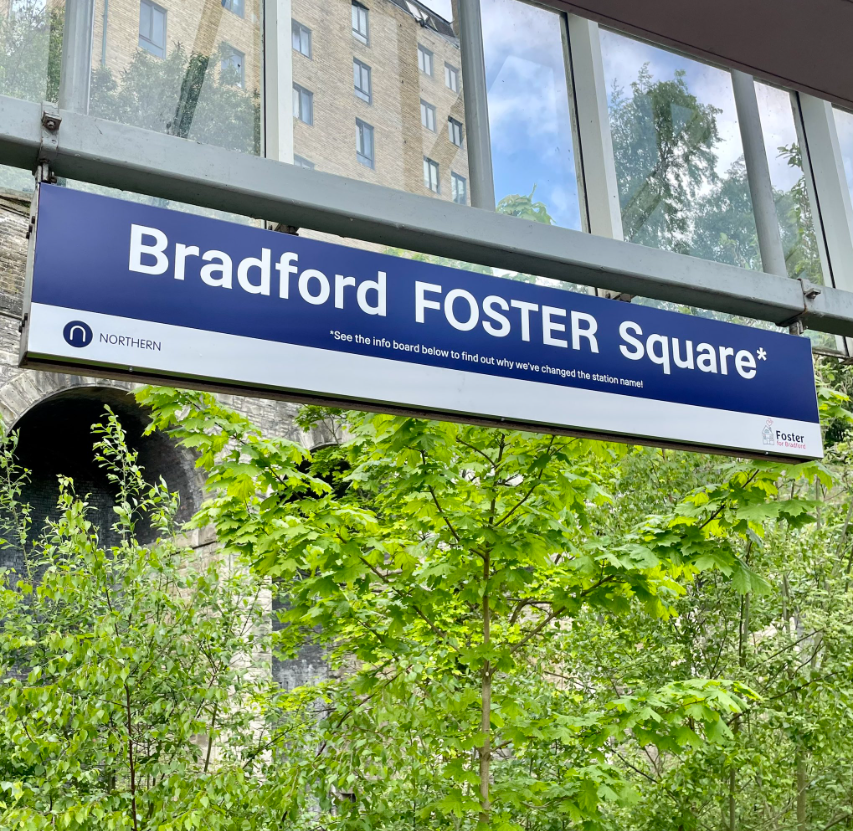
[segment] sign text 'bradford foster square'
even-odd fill
[[[86,373],[165,382],[479,421],[531,429],[792,459],[820,458],[822,449],[810,343],[804,338],[385,255],[47,185],[41,185],[21,362],[26,366],[85,369]]]

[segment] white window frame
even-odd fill
[[[151,0],[140,0],[138,43],[139,47],[155,57],[161,58],[165,58],[167,54],[168,40],[168,10]],[[149,35],[153,34],[153,18],[154,13],[161,14],[163,22],[163,43],[160,45],[153,41]],[[142,27],[142,11],[144,7],[150,9],[152,25],[149,34],[143,34]]]
[[[306,169],[314,170],[316,168],[316,164],[303,157],[299,155],[294,155],[294,160],[293,162],[295,166]]]
[[[354,56],[353,61],[354,89],[354,93],[359,99],[364,101],[368,104],[372,104],[372,72],[371,67]],[[366,76],[366,90],[362,85]]]
[[[220,73],[227,73],[231,67],[234,67],[233,58],[238,58],[237,67],[239,70],[239,79],[236,85],[240,88],[245,88],[245,53],[237,49],[230,44],[223,42],[222,47],[222,56],[220,62]],[[228,54],[226,56],[226,50],[228,50]]]
[[[291,22],[291,42],[293,50],[309,59],[313,59],[313,34],[311,29],[293,18]],[[307,39],[307,52],[303,47]]]
[[[313,92],[298,84],[293,83],[293,114],[296,119],[309,126],[314,126],[314,96]],[[306,109],[304,105],[305,100],[309,101],[308,112],[310,119],[305,118],[306,113]]]
[[[468,205],[467,179],[459,174],[451,171],[451,187],[452,201],[458,204]],[[461,198],[459,198],[461,192]]]
[[[460,85],[459,83],[460,75],[458,68],[446,62],[445,63],[445,84],[447,88],[458,94]]]
[[[365,45],[369,45],[370,41],[370,37],[369,8],[360,3],[355,0],[351,0],[351,22],[352,34],[354,38]]]
[[[424,164],[424,187],[428,190],[438,195],[441,195],[440,178],[440,168],[439,163],[432,159],[424,156],[423,162]]]
[[[421,116],[421,122],[423,127],[434,133],[437,133],[437,114],[436,107],[422,99],[420,100]]]
[[[434,71],[434,52],[419,42],[418,47],[418,65],[420,72],[430,77],[433,77]]]
[[[375,133],[375,128],[370,124],[361,119],[356,118],[356,151],[357,159],[362,165],[371,169],[375,169],[376,156]],[[370,152],[370,156],[365,152],[366,148],[365,141],[365,136],[369,136]]]
[[[245,18],[245,0],[221,0],[221,4],[223,8],[231,12],[241,18]]]

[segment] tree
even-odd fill
[[[720,138],[715,118],[721,110],[701,103],[687,88],[684,70],[678,70],[671,81],[655,81],[646,64],[641,70],[637,80],[631,84],[631,95],[627,98],[621,89],[614,87],[611,97],[610,117],[625,240],[685,252],[691,217],[690,203],[708,186],[717,181],[715,147]]]
[[[174,519],[178,499],[161,483],[147,484],[115,416],[108,412],[104,424],[95,428],[95,451],[118,495],[113,526],[121,542],[108,550],[100,544],[90,508],[68,479],[61,479],[60,518],[34,534],[28,507],[20,501],[27,474],[14,463],[15,436],[4,438],[0,451],[0,502],[5,546],[13,545],[25,554],[24,572],[0,574],[0,825],[5,829],[149,829],[246,828],[258,805],[252,798],[255,788],[244,762],[255,746],[253,719],[273,688],[257,667],[263,632],[262,583],[247,572],[199,554],[178,543]],[[135,535],[142,522],[150,522],[162,536],[153,546],[140,545]]]
[[[352,413],[342,416],[351,441],[319,454],[315,473],[333,474],[334,490],[301,468],[302,452],[290,443],[268,438],[206,395],[148,388],[140,399],[155,412],[155,424],[198,451],[215,492],[195,521],[215,526],[223,548],[278,582],[287,605],[280,649],[291,655],[306,638],[322,642],[339,677],[325,693],[326,715],[318,724],[318,744],[301,758],[291,744],[288,767],[315,801],[281,785],[294,821],[319,804],[325,825],[344,828],[606,828],[614,805],[628,806],[637,791],[613,758],[651,748],[662,757],[693,747],[711,748],[732,739],[728,719],[742,711],[751,695],[746,686],[681,674],[604,687],[583,661],[575,634],[594,621],[616,622],[630,615],[664,626],[695,579],[718,579],[743,595],[766,587],[743,555],[751,538],[764,533],[764,520],[797,528],[812,521],[803,499],[780,494],[779,477],[809,478],[817,468],[806,464],[792,471],[774,464],[711,466],[716,478],[656,515],[639,512],[624,524],[607,489],[620,484],[622,464],[634,454],[619,447],[594,442],[395,417]],[[329,413],[308,409],[304,426]],[[659,451],[652,466],[666,467]]]
[[[117,80],[109,68],[99,67],[93,71],[90,111],[93,115],[159,132],[164,132],[205,143],[253,154],[260,153],[260,101],[258,92],[242,89],[227,72],[213,72],[211,66],[219,66],[226,46],[220,45],[218,53],[211,55],[188,54],[179,43],[165,59],[156,59],[139,50],[135,53],[129,65]]]

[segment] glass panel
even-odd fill
[[[608,31],[602,31],[601,40],[625,240],[758,270],[761,265],[730,73]]]
[[[222,2],[157,4],[148,0],[128,0],[120,4],[106,0],[95,0],[95,22],[90,113],[95,116],[252,154],[260,153],[261,0],[229,0]]]
[[[454,145],[446,125],[450,117],[464,126],[460,48],[453,21],[451,0],[379,0],[362,4],[345,0],[292,0],[292,19],[312,31],[312,62],[295,53],[292,64],[294,83],[313,92],[313,127],[293,120],[293,153],[316,164],[315,169],[425,196],[438,195],[449,202],[452,198],[451,173],[468,180],[467,148]],[[366,157],[352,139],[358,121],[372,127],[371,158]],[[424,156],[436,162],[440,180],[435,190],[431,190],[423,173]],[[358,85],[368,79],[356,71],[359,66],[369,67],[369,89]],[[448,83],[445,66],[455,70],[457,76]],[[352,76],[356,92],[349,86]]]
[[[756,91],[765,143],[788,273],[793,278],[804,278],[819,284],[824,283],[824,278],[805,177],[790,93],[763,83],[756,83]]]
[[[58,101],[62,37],[64,18],[64,3],[51,0],[6,0],[0,4],[0,94],[31,101]]]
[[[853,199],[853,114],[839,109],[834,110],[836,124],[841,150],[846,178],[851,195],[851,199]]]
[[[562,19],[559,14],[515,0],[482,0],[482,12],[495,190],[499,211],[546,223],[577,229],[582,227],[574,153],[570,97],[566,79]]]

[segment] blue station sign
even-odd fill
[[[615,301],[513,279],[465,271],[43,184],[40,189],[21,365],[210,388],[396,412],[410,412],[531,429],[719,451],[740,455],[809,459],[823,456],[810,342],[806,338]]]

